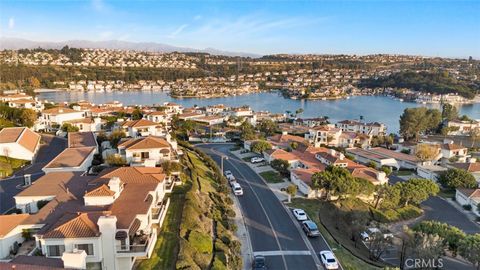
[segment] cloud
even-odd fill
[[[174,38],[178,35],[187,27],[188,27],[188,24],[184,24],[178,27],[178,28],[168,35],[169,38]]]
[[[10,17],[8,21],[8,27],[9,29],[13,29],[15,26],[15,19],[12,17]]]

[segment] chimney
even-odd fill
[[[98,219],[97,224],[99,228],[101,245],[105,269],[117,269],[116,256],[116,241],[115,237],[117,230],[116,224],[117,220],[116,216],[102,216]]]
[[[387,179],[386,178],[386,173],[382,171],[377,171],[377,180],[380,181],[381,184],[384,184]]]
[[[333,155],[331,156],[336,156],[336,150],[332,149],[328,149],[328,154]]]
[[[282,131],[282,135],[288,135],[288,132],[284,130]]]
[[[74,249],[73,250],[72,252],[65,252],[63,253],[61,258],[63,262],[65,268],[72,269],[86,269],[86,258],[87,256],[86,251],[82,250]]]
[[[340,160],[344,160],[345,156],[343,153],[339,153],[339,155],[338,156]]]
[[[120,192],[121,181],[119,177],[113,177],[109,180],[108,185],[109,189],[113,191],[117,194]]]

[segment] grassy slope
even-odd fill
[[[280,183],[284,182],[283,178],[281,176],[278,172],[274,171],[267,171],[259,173],[266,182],[271,183]]]
[[[344,269],[349,270],[354,270],[358,269],[367,270],[373,270],[380,269],[369,264],[360,259],[355,256],[348,250],[339,245],[324,226],[320,223],[319,214],[323,212],[321,202],[317,200],[295,198],[290,205],[291,206],[296,208],[300,208],[305,210],[311,219],[317,223],[322,234],[328,243],[334,251],[335,254],[338,258]],[[336,234],[337,239],[345,236],[340,233]],[[350,239],[345,239],[344,238],[345,242],[350,242]],[[336,231],[332,230],[333,234]]]

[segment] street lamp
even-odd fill
[[[224,170],[223,160],[226,159],[228,160],[228,157],[223,155],[221,157],[221,170],[223,174]]]

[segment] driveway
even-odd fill
[[[4,213],[16,205],[13,197],[22,190],[16,187],[23,184],[24,174],[31,174],[32,181],[34,181],[41,177],[44,173],[41,169],[62,151],[66,148],[67,144],[66,139],[57,137],[50,135],[42,134],[42,141],[45,142],[41,145],[34,164],[21,169],[15,173],[13,177],[2,180],[0,180],[0,213]]]

